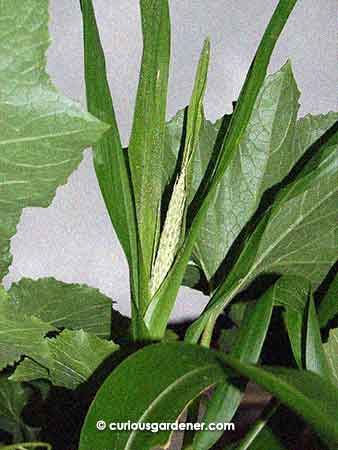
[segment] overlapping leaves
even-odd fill
[[[92,334],[87,333],[82,330],[75,331],[65,330],[60,335],[55,338],[50,338],[45,341],[48,349],[47,358],[34,360],[27,358],[19,365],[10,379],[16,381],[27,381],[44,378],[51,381],[53,385],[65,387],[72,390],[82,383],[88,381],[98,367],[113,353],[118,350],[119,346],[110,341],[103,340]]]
[[[305,149],[298,146],[301,150],[296,155],[293,148],[293,140],[295,132],[299,93],[288,62],[281,70],[266,79],[260,92],[238,151],[224,175],[217,189],[215,199],[210,207],[193,252],[194,258],[203,269],[208,279],[213,276],[236,238],[257,207],[260,199],[265,190],[283,179],[297,159]],[[217,141],[225,134],[230,118],[226,116],[213,124],[205,119],[200,134],[198,150],[193,161],[193,181],[190,195],[191,199],[196,193],[217,145]],[[167,126],[167,149],[177,157],[183,130],[183,112],[180,112]],[[172,165],[175,158],[168,157],[168,163]]]

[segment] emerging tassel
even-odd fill
[[[166,277],[174,261],[181,241],[185,234],[185,221],[188,191],[188,177],[192,158],[198,143],[199,133],[203,118],[203,101],[206,85],[207,75],[210,53],[210,42],[206,38],[199,62],[193,91],[190,104],[188,108],[187,121],[187,128],[185,145],[183,153],[182,163],[180,172],[176,179],[170,200],[157,251],[156,257],[153,264],[150,283],[150,290],[152,298]]]

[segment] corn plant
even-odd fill
[[[320,449],[337,450],[338,444],[337,250],[337,182],[338,112],[298,117],[300,95],[289,60],[277,73],[267,75],[270,57],[297,0],[280,0],[261,40],[232,114],[225,115],[214,123],[206,119],[203,108],[211,46],[207,38],[201,51],[189,105],[167,122],[166,109],[170,53],[170,13],[168,0],[140,0],[143,50],[133,123],[128,149],[122,146],[107,78],[105,62],[92,0],[80,0],[83,22],[85,80],[88,113],[56,90],[45,69],[48,43],[48,0],[0,0],[0,165],[0,279],[7,275],[11,262],[10,243],[24,207],[48,207],[58,186],[63,185],[81,160],[83,148],[92,145],[94,166],[106,209],[129,266],[131,319],[112,309],[112,300],[96,289],[84,285],[64,283],[53,278],[22,279],[7,289],[0,287],[0,441],[5,449],[44,448],[91,450],[148,450],[172,445],[173,429],[112,431],[107,424],[131,422],[137,424],[176,423],[186,410],[188,421],[205,423],[204,429],[183,433],[182,450],[234,449],[292,450],[273,424],[298,422],[300,432],[309,426]],[[209,425],[229,423],[238,411],[250,380],[269,392],[271,400],[243,437],[219,445],[223,432]],[[210,298],[201,316],[176,334],[168,323],[181,285],[199,290]]]

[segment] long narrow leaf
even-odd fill
[[[142,273],[140,279],[141,297],[142,305],[147,304],[150,293],[150,273],[159,235],[162,186],[162,172],[161,165],[163,156],[166,112],[168,78],[170,55],[170,25],[168,0],[140,0],[143,38],[143,54],[132,131],[128,151],[136,208],[136,212],[140,242],[140,252],[139,263]]]
[[[203,200],[192,223],[185,241],[167,278],[158,292],[152,303],[151,322],[150,328],[156,324],[158,336],[162,336],[186,268],[199,232],[215,194],[218,185],[225,171],[231,162],[236,152],[247,127],[257,96],[265,78],[267,69],[272,52],[288,18],[298,0],[281,0],[278,5],[264,34],[243,87],[233,116],[220,153],[219,159]]]
[[[152,422],[175,422],[185,407],[205,389],[230,377],[237,383],[238,375],[251,379],[273,394],[279,400],[303,417],[314,429],[331,450],[337,450],[338,432],[336,425],[338,420],[338,391],[330,382],[311,372],[291,369],[271,367],[262,368],[249,365],[227,355],[195,345],[180,343],[163,343],[148,346],[129,357],[110,374],[99,390],[87,414],[81,434],[79,449],[84,450],[96,449],[101,450],[109,448],[129,450],[148,450],[158,446],[167,448],[172,434],[169,430],[158,430],[157,434],[150,431],[128,430],[112,432],[108,427],[103,432],[96,429],[97,420],[102,420],[108,423],[132,421],[143,425]]]
[[[111,125],[111,131],[104,136],[93,148],[94,154],[94,165],[101,191],[109,214],[115,230],[126,255],[129,264],[131,277],[133,307],[137,309],[138,295],[138,280],[137,265],[138,261],[137,250],[137,234],[135,209],[127,159],[122,147],[106,73],[105,59],[96,22],[92,0],[80,0],[83,18],[84,56],[86,89],[88,109],[93,115]]]
[[[206,85],[210,54],[210,41],[207,39],[204,44],[197,70],[195,82],[190,104],[188,108],[187,117],[187,127],[181,167],[175,183],[169,204],[163,229],[161,235],[159,246],[153,266],[151,284],[151,294],[154,295],[159,287],[162,283],[171,267],[176,255],[178,247],[185,234],[185,226],[188,194],[192,168],[191,161],[197,146],[199,133],[203,118],[203,101]]]
[[[248,306],[235,343],[231,353],[235,357],[245,362],[254,363],[258,361],[270,322],[274,303],[274,287],[272,287],[258,302],[254,307]],[[202,421],[208,424],[213,423],[225,423],[231,421],[240,403],[245,388],[246,382],[239,387],[226,382],[217,386],[208,405],[207,411]],[[195,435],[193,448],[197,450],[207,450],[215,443],[223,432],[203,430]]]
[[[261,415],[253,425],[244,438],[240,442],[230,446],[223,450],[260,450],[264,449],[275,450],[286,450],[285,448],[273,433],[271,429],[269,428],[268,423],[270,419],[276,411],[278,407],[278,403],[273,399],[266,407]]]
[[[320,323],[321,328],[326,326],[330,320],[334,319],[334,317],[338,315],[338,301],[337,297],[338,287],[338,275],[336,275],[329,288],[325,296],[322,300],[319,306],[318,314],[318,318]]]
[[[272,394],[279,400],[303,417],[313,428],[328,446],[330,450],[336,450],[338,443],[338,430],[336,425],[338,421],[338,395],[336,387],[329,381],[311,372],[277,367],[257,367],[245,364],[229,356],[223,356],[226,363],[240,374],[255,382]]]
[[[331,373],[326,356],[322,342],[319,324],[316,312],[313,297],[311,294],[308,305],[307,318],[306,348],[305,355],[306,369],[314,372],[320,375],[324,378],[331,379]]]

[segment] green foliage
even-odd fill
[[[328,363],[330,368],[331,374],[331,378],[336,385],[338,386],[338,360],[337,356],[338,352],[338,329],[334,329],[330,331],[330,333],[329,338],[327,343],[325,344],[324,345],[324,349],[326,353]]]
[[[1,54],[0,83],[0,106],[1,122],[0,155],[1,169],[0,180],[1,186],[0,197],[1,205],[0,230],[0,279],[6,274],[11,261],[9,250],[9,241],[14,234],[23,208],[30,206],[46,207],[51,203],[57,187],[66,183],[68,177],[79,164],[82,158],[82,151],[97,140],[109,127],[81,110],[79,106],[59,93],[52,84],[45,70],[46,60],[45,54],[49,43],[48,28],[48,0],[11,1],[0,0],[1,15],[7,19],[1,21],[0,28]],[[22,26],[23,17],[27,18]]]
[[[338,314],[338,304],[337,300],[338,284],[338,275],[336,275],[327,292],[325,296],[322,300],[318,312],[318,317],[321,327],[325,327],[329,321],[334,319]]]
[[[18,366],[10,379],[14,381],[29,381],[37,379],[47,379],[51,381],[53,385],[65,387],[69,389],[74,389],[82,383],[86,382],[93,374],[98,367],[114,352],[118,350],[118,346],[110,341],[103,340],[94,335],[87,333],[82,330],[75,331],[65,330],[58,337],[46,340],[48,351],[47,357],[45,361],[38,360],[38,362],[26,357]]]
[[[253,380],[294,410],[311,424],[331,450],[336,448],[338,434],[336,423],[338,418],[337,414],[338,394],[336,388],[330,382],[311,372],[279,367],[260,367],[242,363],[239,359],[194,345],[179,343],[164,343],[147,347],[130,357],[111,374],[99,390],[87,416],[81,435],[80,450],[91,449],[94,443],[99,450],[113,444],[118,448],[139,449],[150,449],[157,445],[165,445],[169,437],[168,431],[159,433],[127,431],[117,433],[94,431],[98,416],[108,422],[126,421],[129,419],[134,422],[173,422],[180,414],[188,402],[198,395],[203,389],[223,380],[235,381],[240,375]],[[133,400],[135,404],[131,407]]]
[[[83,329],[83,330],[104,338],[109,338],[111,334],[112,308],[111,299],[102,294],[98,289],[89,288],[87,285],[69,284],[63,283],[52,278],[45,278],[37,280],[32,280],[24,278],[12,285],[8,292],[10,308],[14,313],[33,316],[58,328]]]
[[[245,312],[244,318],[231,350],[231,355],[244,362],[257,364],[269,326],[274,304],[274,288],[271,288],[254,306],[248,305]],[[215,423],[225,423],[231,421],[239,405],[247,383],[241,383],[236,386],[228,382],[218,385],[209,403],[208,408],[203,420],[206,424]],[[223,432],[207,431],[202,431],[196,434],[193,445],[196,450],[209,449],[221,436]]]
[[[110,375],[99,390],[87,416],[81,436],[80,450],[88,450],[94,446],[99,450],[107,447],[135,449],[152,448],[165,445],[168,441],[171,433],[167,431],[160,431],[156,433],[136,431],[113,433],[108,429],[104,431],[96,431],[96,422],[99,418],[107,422],[152,422],[175,422],[177,418],[191,400],[198,396],[200,392],[224,378],[224,370],[216,355],[204,348],[185,345],[181,343],[164,343],[147,347],[128,358]]]
[[[280,403],[287,407],[290,424],[295,414],[308,423],[328,450],[337,450],[338,395],[337,338],[337,308],[337,279],[334,272],[337,236],[338,137],[337,128],[338,112],[297,118],[300,96],[289,60],[277,73],[266,76],[271,54],[297,0],[280,0],[263,36],[232,114],[211,123],[204,115],[203,106],[211,46],[207,38],[201,54],[189,105],[166,123],[166,113],[170,50],[169,2],[165,0],[140,0],[143,52],[129,149],[122,147],[106,73],[106,67],[92,0],[80,0],[83,20],[84,63],[88,113],[56,91],[45,70],[48,41],[48,0],[0,0],[1,20],[0,115],[0,278],[6,276],[11,262],[10,243],[24,207],[48,207],[58,186],[63,185],[81,160],[83,149],[92,144],[96,176],[113,226],[123,248],[129,266],[132,316],[131,320],[112,310],[112,300],[89,286],[63,283],[52,278],[33,280],[23,278],[7,290],[0,285],[0,439],[12,444],[2,448],[50,448],[50,444],[37,441],[49,436],[56,449],[75,448],[83,416],[97,391],[82,428],[79,450],[104,449],[148,450],[170,444],[172,432],[116,432],[96,430],[96,422],[175,422],[187,407],[189,419],[195,420],[202,392],[215,386],[202,420],[208,424],[231,421],[237,412],[249,379],[271,393],[273,400],[244,437],[226,449],[287,450],[288,445],[275,435],[269,421],[280,417]],[[168,322],[181,285],[189,286],[211,297],[204,311],[186,331],[185,342],[179,342],[182,331],[168,329]],[[48,426],[69,410],[75,427],[68,443],[60,445]],[[209,450],[222,434],[205,430],[185,436],[186,449]],[[225,319],[220,341],[229,354],[207,348],[214,344],[215,326],[220,314]],[[27,410],[43,430],[26,423]]]
[[[32,391],[29,387],[19,383],[8,381],[5,377],[1,376],[0,381],[0,429],[12,434],[14,442],[19,442],[26,439],[34,437],[35,430],[24,423],[21,416],[22,412],[28,401]]]

